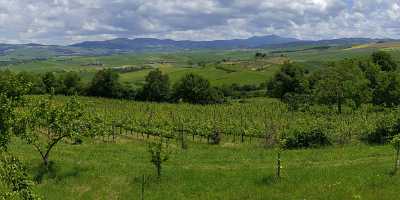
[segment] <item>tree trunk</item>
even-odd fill
[[[157,167],[157,177],[160,178],[161,176],[161,164],[158,164]]]
[[[395,164],[394,173],[397,173],[398,169],[398,168],[400,165],[400,143],[398,143],[396,149],[397,149],[396,156]]]
[[[342,103],[340,98],[339,98],[337,103],[338,105],[337,104],[338,108],[338,113],[341,114],[342,112]]]
[[[281,152],[278,152],[277,157],[277,177],[280,178],[281,176],[280,177],[281,171]]]

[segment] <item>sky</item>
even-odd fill
[[[0,0],[0,43],[34,43],[67,45],[84,41],[105,40],[122,37],[127,38],[150,37],[163,39],[186,40],[208,40],[242,38],[274,34],[285,37],[312,40],[353,37],[388,38],[400,39],[400,0]]]

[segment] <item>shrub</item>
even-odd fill
[[[285,148],[289,149],[304,148],[315,148],[324,146],[328,146],[332,144],[324,129],[320,128],[321,127],[317,127],[309,130],[301,130],[297,129],[292,132],[286,139]]]
[[[370,144],[386,144],[390,142],[396,134],[397,135],[400,131],[400,119],[397,118],[393,116],[386,116],[379,120],[375,129],[369,132],[362,137],[362,140]]]
[[[215,130],[213,134],[211,135],[210,136],[210,141],[209,143],[213,145],[217,145],[220,144],[221,140],[221,134],[219,130]]]

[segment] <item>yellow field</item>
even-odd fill
[[[399,49],[400,47],[400,42],[387,42],[385,43],[372,43],[368,44],[356,45],[350,48],[344,49],[347,50],[359,49],[370,48],[374,48],[386,50],[390,50]]]

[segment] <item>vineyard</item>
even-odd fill
[[[79,97],[89,118],[96,126],[96,133],[93,137],[109,141],[115,140],[119,135],[130,135],[144,138],[155,137],[162,137],[168,139],[179,139],[182,135],[194,141],[209,143],[214,134],[220,134],[225,142],[259,144],[268,140],[271,135],[279,135],[290,138],[297,131],[309,131],[320,129],[333,144],[339,144],[358,143],[376,128],[381,119],[395,118],[397,110],[381,108],[365,105],[362,109],[354,110],[347,108],[345,113],[339,114],[332,108],[321,106],[310,106],[307,111],[290,111],[285,103],[272,99],[253,99],[248,102],[236,102],[220,105],[201,105],[179,104],[151,103],[84,97]],[[68,97],[58,96],[55,101],[62,102],[66,101]],[[33,101],[41,96],[32,97]]]
[[[365,144],[364,137],[378,128],[383,119],[391,119],[396,120],[397,110],[372,107],[366,105],[356,111],[346,107],[342,114],[337,114],[334,109],[322,106],[313,106],[303,111],[290,111],[286,105],[274,99],[252,99],[220,105],[205,105],[144,103],[122,100],[82,97],[78,97],[91,130],[79,143],[69,140],[62,141],[55,149],[51,159],[50,171],[46,175],[41,174],[37,153],[20,139],[15,138],[9,148],[25,163],[30,163],[27,172],[40,181],[34,188],[37,193],[47,199],[165,199],[166,195],[174,199],[304,199],[374,199],[378,198],[393,199],[397,196],[395,192],[400,183],[397,176],[388,175],[392,168],[393,150],[388,146],[377,146]],[[164,173],[161,179],[156,178],[146,150],[151,142],[158,141],[161,136],[171,149],[171,158],[164,166]],[[282,163],[280,179],[275,177],[276,153],[274,137],[270,135],[278,135],[288,139],[287,148],[281,155]],[[292,140],[302,133],[311,134],[318,130],[327,136],[328,143],[311,143],[306,147],[307,138],[303,138],[303,142],[294,144]],[[29,96],[26,104],[34,104],[47,98],[43,96]],[[61,106],[70,101],[71,97],[56,96],[54,101]],[[306,148],[317,144],[334,146],[321,148]],[[216,132],[222,138],[218,145],[214,145]],[[39,124],[37,131],[47,129]],[[302,148],[295,145],[303,144]]]

